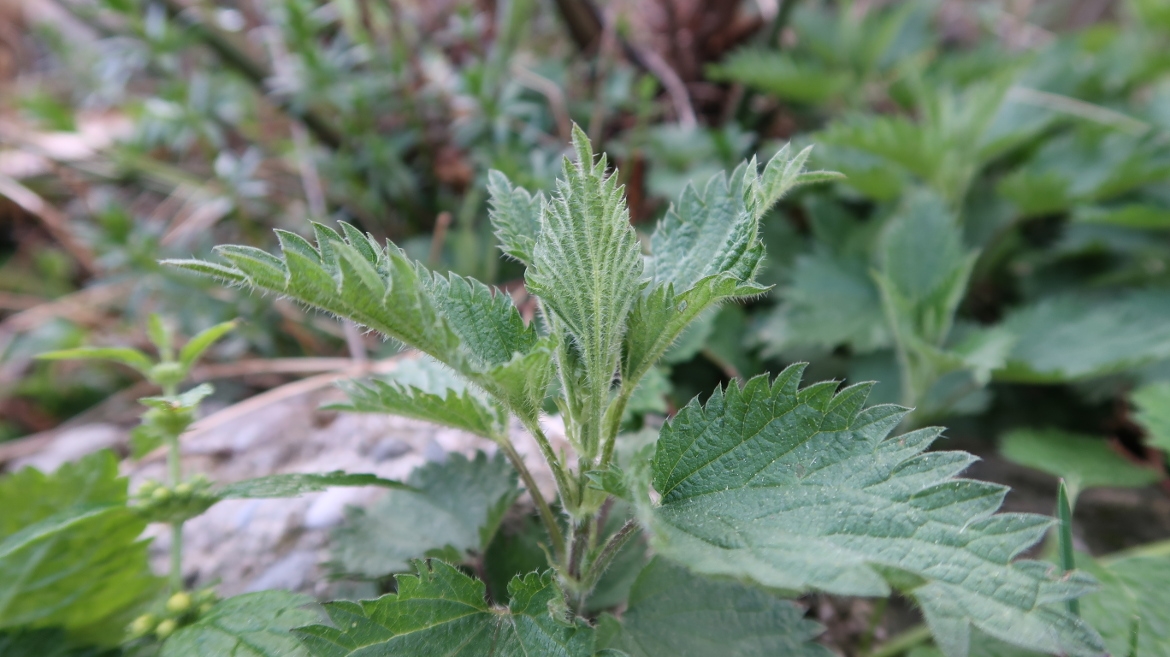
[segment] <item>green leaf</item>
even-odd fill
[[[1067,480],[1071,488],[1081,491],[1095,487],[1142,487],[1160,480],[1162,476],[1156,471],[1138,466],[1111,449],[1106,441],[1100,438],[1051,429],[1020,429],[1008,433],[1001,439],[1000,452],[1008,460]]]
[[[1043,383],[1078,380],[1117,372],[1170,356],[1170,291],[1155,289],[1125,291],[1108,295],[1079,293],[1052,297],[1010,313],[1001,326],[1015,336],[1016,340],[1005,367],[994,374],[1000,380]]]
[[[1135,419],[1146,431],[1146,436],[1149,444],[1164,451],[1170,451],[1170,382],[1160,382],[1144,386],[1133,393],[1131,399],[1137,410]]]
[[[963,296],[975,255],[963,249],[961,232],[955,216],[940,197],[930,194],[919,194],[911,197],[902,211],[890,221],[882,240],[879,258],[880,273],[877,278],[887,309],[887,315],[893,317],[897,333],[939,347],[949,332],[956,309]]]
[[[869,272],[868,263],[860,258],[834,255],[826,249],[819,249],[813,253],[798,257],[790,285],[779,291],[784,303],[767,318],[758,333],[758,339],[763,343],[765,356],[777,356],[790,349],[811,347],[830,350],[842,345],[850,345],[855,352],[867,353],[890,345],[890,334],[882,308],[880,294]]]
[[[138,399],[140,403],[153,409],[172,412],[194,411],[200,403],[215,391],[212,385],[205,383],[194,387],[173,397],[148,397]]]
[[[752,581],[771,588],[799,591],[817,589],[838,595],[887,596],[895,586],[917,601],[939,645],[952,657],[966,655],[971,626],[1014,644],[1057,654],[1099,656],[1103,649],[1095,633],[1058,603],[1089,591],[1092,581],[1034,561],[1010,561],[1042,537],[1051,519],[1029,514],[995,514],[1007,489],[1001,486],[953,477],[975,459],[964,452],[924,452],[940,430],[924,429],[896,437],[888,436],[907,411],[894,405],[862,409],[870,384],[850,386],[835,395],[836,383],[829,382],[798,389],[803,365],[789,367],[770,385],[765,376],[715,392],[705,406],[693,400],[662,430],[653,463],[653,485],[662,503],[652,509],[644,496],[637,497],[656,552],[697,572]]]
[[[59,350],[38,354],[37,358],[43,360],[70,360],[81,359],[106,360],[116,362],[132,368],[144,375],[148,374],[153,366],[153,362],[144,354],[134,349],[122,347],[80,347],[71,349]]]
[[[1135,624],[1137,632],[1137,649],[1132,657],[1170,657],[1170,558],[1166,542],[1148,546],[1095,561],[1087,555],[1078,555],[1078,562],[1100,580],[1101,590],[1081,599],[1082,614],[1102,635],[1109,653],[1118,657],[1131,657],[1130,647]]]
[[[508,295],[493,292],[484,285],[455,276],[435,276],[391,243],[384,248],[346,223],[341,225],[344,236],[322,225],[314,224],[317,246],[292,233],[277,231],[281,244],[282,258],[247,246],[219,246],[216,253],[235,266],[230,275],[216,276],[230,282],[244,282],[253,288],[277,293],[318,309],[347,318],[430,355],[509,405],[513,411],[532,421],[540,403],[531,399],[537,395],[541,401],[546,390],[533,383],[552,378],[551,360],[544,355],[533,328],[525,327]],[[163,261],[174,266],[204,273],[205,269],[188,261]]]
[[[226,485],[213,494],[221,499],[276,498],[295,497],[306,493],[322,491],[334,486],[376,486],[385,488],[410,490],[409,486],[400,482],[381,478],[373,474],[336,472],[320,474],[310,474],[294,473],[273,475],[246,480]]]
[[[540,575],[534,573],[513,579],[509,585],[510,602],[507,607],[492,607],[485,601],[485,584],[438,560],[417,564],[417,575],[399,575],[397,592],[371,601],[326,603],[325,608],[335,626],[314,625],[294,630],[315,657],[342,657],[364,655],[399,655],[406,657],[444,655],[575,657],[593,656],[593,630],[581,621],[571,624],[553,616],[553,608],[563,600],[551,573]]]
[[[661,558],[655,558],[639,574],[631,591],[627,609],[622,613],[620,633],[605,647],[623,650],[631,657],[720,657],[731,655],[738,657],[828,657],[833,654],[825,647],[811,642],[822,630],[816,623],[803,619],[804,611],[793,603],[739,583],[704,579]]]
[[[578,156],[574,164],[565,159],[565,179],[558,181],[557,193],[545,207],[531,265],[525,273],[530,293],[540,298],[558,327],[563,327],[579,354],[584,371],[586,414],[581,420],[586,437],[585,456],[593,456],[598,446],[605,405],[617,367],[628,315],[644,284],[641,280],[643,263],[637,237],[630,223],[622,188],[618,186],[616,176],[606,176],[607,161],[604,155],[596,162],[587,135],[578,127],[573,128],[573,146]]]
[[[1080,222],[1113,225],[1139,229],[1162,230],[1170,229],[1170,208],[1161,207],[1143,204],[1126,204],[1118,206],[1079,206],[1074,209],[1073,219]]]
[[[721,64],[708,66],[706,70],[710,80],[737,82],[770,95],[787,100],[811,104],[819,104],[843,95],[854,81],[853,76],[846,71],[830,70],[815,62],[798,61],[787,55],[775,51],[746,48],[734,52]]]
[[[536,239],[540,232],[542,207],[544,203],[543,195],[539,193],[532,195],[521,187],[512,185],[504,173],[491,169],[488,173],[488,187],[490,208],[489,217],[503,252],[525,264],[532,263]]]
[[[177,631],[164,643],[159,657],[202,657],[214,655],[237,657],[307,657],[308,652],[291,632],[294,628],[321,620],[321,615],[309,607],[316,602],[310,596],[284,591],[263,591],[235,596],[218,602],[195,622]]]
[[[202,331],[190,339],[182,348],[179,353],[179,361],[184,368],[189,370],[206,350],[213,344],[228,333],[236,328],[239,322],[234,320],[215,325]]]
[[[169,361],[173,359],[173,337],[171,329],[164,322],[161,316],[156,313],[152,313],[148,316],[147,327],[147,333],[149,338],[159,352],[161,361]]]
[[[407,570],[410,560],[438,553],[459,562],[467,552],[482,553],[494,536],[505,513],[520,493],[515,472],[500,453],[490,458],[478,452],[472,460],[458,454],[450,454],[445,463],[431,463],[415,470],[406,481],[413,490],[392,490],[367,510],[353,510],[349,523],[335,534],[333,554],[335,567],[342,572],[372,578]]]
[[[20,630],[10,633],[0,632],[0,655],[7,657],[122,657],[123,653],[120,649],[78,645],[74,645],[63,631],[52,629],[41,629],[39,630]]]
[[[0,517],[0,629],[16,627],[60,627],[76,637],[109,646],[121,639],[121,622],[158,591],[161,582],[151,574],[147,557],[147,543],[137,540],[147,524],[126,506],[126,480],[118,477],[116,457],[105,450],[63,467],[51,476],[29,468],[0,480],[0,508],[7,510]]]

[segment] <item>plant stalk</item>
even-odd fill
[[[582,580],[585,585],[584,589],[587,593],[592,591],[619,551],[624,547],[627,542],[637,534],[638,524],[635,519],[630,519],[616,532],[611,536],[599,554],[592,562]]]
[[[536,506],[550,538],[554,553],[558,561],[563,560],[565,547],[562,533],[550,506],[537,486],[535,480],[518,452],[507,438],[496,441],[519,474]]]

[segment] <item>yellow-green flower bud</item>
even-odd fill
[[[177,592],[170,597],[166,604],[166,608],[170,613],[180,614],[184,613],[191,609],[192,605],[192,599],[191,595],[185,592]]]
[[[185,482],[179,484],[174,487],[174,492],[177,496],[184,497],[190,496],[193,492],[193,488],[191,484]]]
[[[129,633],[134,637],[141,637],[151,632],[155,627],[157,620],[153,614],[146,613],[135,618],[128,628]]]
[[[178,626],[176,621],[172,619],[166,619],[159,623],[155,630],[155,635],[160,639],[165,639],[171,635],[176,630]]]
[[[171,490],[165,487],[159,487],[152,492],[151,497],[155,500],[161,502],[170,499],[172,494]]]

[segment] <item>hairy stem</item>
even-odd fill
[[[497,441],[507,457],[519,474],[536,506],[550,538],[555,556],[558,561],[563,561],[565,547],[562,533],[550,506],[537,486],[533,477],[523,460],[510,441],[505,438]]]
[[[617,554],[631,538],[637,534],[638,526],[636,520],[630,519],[610,537],[601,551],[589,566],[588,570],[582,580],[586,594],[594,588]]]
[[[549,440],[540,427],[538,422],[534,420],[530,421],[522,419],[522,423],[536,441],[554,477],[556,483],[562,506],[569,510],[574,509],[578,501],[568,480],[566,471],[557,455],[553,449]]]

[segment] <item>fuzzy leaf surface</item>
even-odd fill
[[[222,499],[276,498],[295,497],[306,493],[322,491],[334,486],[375,486],[387,488],[410,490],[409,486],[397,481],[384,479],[372,474],[356,473],[346,473],[342,471],[318,474],[306,473],[292,473],[271,475],[228,484],[215,493]]]
[[[803,365],[788,367],[771,385],[765,376],[715,392],[705,406],[693,401],[662,429],[652,467],[653,487],[661,496],[661,505],[652,508],[645,497],[638,498],[656,552],[697,572],[752,581],[771,588],[798,591],[817,589],[838,595],[887,596],[894,586],[916,599],[939,645],[952,657],[966,656],[971,626],[1012,643],[1054,654],[1100,656],[1104,648],[1094,631],[1058,603],[1091,590],[1092,580],[1081,575],[1062,578],[1054,566],[1028,561],[1011,562],[1014,557],[1037,541],[1050,524],[1049,518],[1027,514],[995,514],[1007,489],[1001,486],[953,477],[975,459],[962,452],[924,452],[940,431],[928,428],[896,437],[888,436],[907,411],[897,406],[863,407],[871,384],[855,385],[836,394],[834,381],[799,389]]]
[[[829,657],[832,653],[825,647],[812,642],[821,629],[817,624],[804,619],[804,611],[793,603],[740,583],[705,579],[661,558],[655,558],[644,568],[635,581],[620,623],[620,631],[606,646],[621,650],[633,657],[722,657],[727,654],[742,657]]]
[[[532,415],[531,390],[517,386],[517,375],[508,367],[519,367],[526,375],[549,378],[550,373],[532,372],[541,367],[551,372],[551,360],[524,359],[532,354],[515,354],[510,350],[536,344],[535,330],[525,327],[509,298],[477,283],[455,276],[437,276],[411,260],[392,243],[384,247],[347,224],[341,224],[343,235],[321,224],[314,224],[316,245],[295,234],[277,230],[281,245],[280,257],[248,246],[220,246],[215,251],[232,266],[210,269],[197,261],[165,261],[173,266],[285,296],[315,308],[352,320],[424,352],[514,406],[515,411]]]
[[[292,633],[291,629],[321,620],[321,614],[307,607],[316,601],[307,595],[275,590],[242,594],[218,602],[195,622],[179,630],[166,641],[161,650],[160,657],[200,657],[214,655],[229,657],[305,657],[309,654]]]
[[[0,519],[0,629],[16,627],[58,627],[96,643],[112,644],[121,638],[121,622],[158,589],[160,581],[152,575],[147,558],[147,542],[137,540],[147,523],[126,506],[126,480],[118,476],[117,459],[107,450],[66,465],[50,476],[29,468],[0,480],[0,508],[7,509]]]
[[[622,188],[618,186],[616,176],[606,175],[607,160],[603,156],[596,162],[587,136],[575,126],[573,140],[577,156],[576,163],[565,162],[565,178],[558,181],[556,195],[544,206],[540,231],[526,279],[529,290],[542,301],[555,320],[570,336],[573,347],[579,352],[589,405],[584,422],[591,432],[599,432],[605,402],[617,367],[628,313],[642,289],[643,260],[637,237],[630,223]]]
[[[534,573],[514,578],[509,584],[509,605],[505,608],[493,608],[485,599],[485,585],[439,560],[418,564],[417,575],[399,575],[397,592],[371,601],[327,603],[325,608],[335,626],[316,625],[300,628],[295,632],[315,657],[349,657],[383,655],[418,657],[469,655],[488,657],[523,657],[533,655],[552,657],[590,657],[593,653],[593,630],[584,624],[569,624],[553,617],[550,607],[562,597],[550,574],[541,575]]]
[[[366,510],[353,510],[349,523],[335,534],[333,558],[335,567],[345,573],[369,577],[378,577],[407,570],[412,559],[440,555],[454,562],[461,562],[468,552],[481,553],[491,541],[506,511],[520,493],[515,472],[501,453],[490,457],[478,452],[473,460],[458,454],[450,454],[445,463],[432,463],[416,469],[406,481],[412,490],[392,490]]]
[[[534,195],[521,187],[512,185],[504,173],[492,169],[488,174],[488,187],[490,208],[489,217],[503,252],[508,255],[526,264],[533,262],[533,252],[540,229],[540,215],[544,199],[542,194],[538,193]]]

